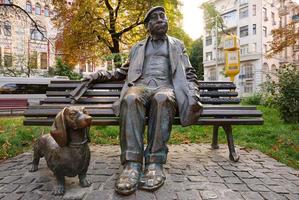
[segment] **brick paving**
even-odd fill
[[[0,200],[11,200],[26,199],[30,200],[51,199],[73,199],[96,200],[116,200],[120,199],[131,200],[205,200],[209,199],[218,200],[261,200],[265,199],[272,200],[299,200],[299,171],[291,168],[255,150],[247,151],[238,147],[237,149],[240,155],[240,161],[235,163],[228,160],[228,151],[226,145],[220,145],[220,149],[216,150],[212,150],[208,144],[193,144],[189,145],[170,145],[170,150],[167,164],[165,166],[167,179],[163,187],[157,191],[152,193],[138,190],[135,194],[125,197],[117,195],[113,190],[115,181],[120,171],[119,154],[119,146],[105,146],[95,145],[91,146],[92,158],[89,168],[88,175],[93,184],[87,188],[81,188],[78,184],[78,178],[66,178],[66,192],[64,196],[58,197],[52,195],[51,192],[56,183],[55,179],[51,171],[47,168],[45,160],[41,159],[38,171],[33,173],[28,172],[32,156],[32,152],[25,153],[1,163],[0,164]]]

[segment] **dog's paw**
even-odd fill
[[[30,170],[28,171],[30,172],[34,172],[38,170],[38,166],[33,164]]]
[[[57,187],[53,192],[54,195],[57,196],[63,195],[65,193],[65,189],[64,186],[57,186]]]
[[[80,182],[79,182],[81,187],[88,187],[92,184],[91,183],[88,179],[84,178],[86,179],[80,180]]]

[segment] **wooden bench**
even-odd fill
[[[234,161],[238,161],[239,158],[235,150],[232,133],[232,125],[259,125],[263,124],[262,113],[257,110],[255,106],[243,106],[239,105],[240,101],[238,94],[235,90],[235,85],[231,82],[200,82],[200,89],[201,101],[204,105],[204,109],[201,117],[195,125],[210,125],[214,126],[212,148],[217,149],[218,147],[218,128],[222,126],[226,134],[230,155],[229,153],[229,158]],[[92,86],[78,101],[74,106],[85,106],[88,112],[93,118],[92,125],[119,125],[118,118],[113,114],[112,107],[112,103],[118,99],[123,83],[121,82],[110,82],[108,83],[99,83]],[[78,81],[52,81],[48,86],[47,96],[44,100],[40,101],[40,105],[30,106],[25,112],[24,125],[30,125],[47,126],[51,125],[56,114],[66,106],[70,105],[71,100],[69,97],[69,93],[77,87],[79,83]],[[176,116],[174,124],[180,124],[178,116],[177,118]]]
[[[23,111],[27,109],[28,105],[28,101],[27,99],[23,99],[7,98],[0,98],[0,111],[9,111],[11,116],[13,113],[13,111]]]

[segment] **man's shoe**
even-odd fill
[[[161,187],[163,185],[166,178],[165,173],[164,175],[162,164],[154,163],[149,163],[145,168],[144,174],[141,178],[139,185],[139,188],[145,190],[150,191],[154,191]]]
[[[117,181],[116,182],[115,187],[115,191],[120,194],[125,195],[129,195],[136,191],[140,177],[141,173],[141,164],[136,162],[130,162],[126,163],[123,170],[119,176]]]

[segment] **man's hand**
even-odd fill
[[[82,80],[83,82],[88,81],[93,81],[100,80],[102,79],[104,75],[102,74],[104,74],[103,71],[98,71],[96,72],[95,72],[91,74],[86,77],[85,76]]]

